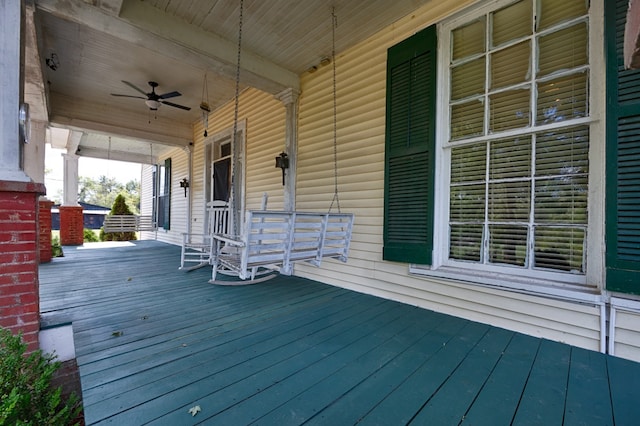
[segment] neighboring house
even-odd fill
[[[633,312],[640,304],[634,294],[640,294],[640,72],[622,69],[622,47],[627,0],[605,1],[498,0],[489,2],[455,1],[430,3],[337,56],[337,174],[341,210],[355,213],[356,220],[348,264],[328,261],[320,268],[298,263],[295,274],[339,286],[510,329],[595,350],[605,350],[611,297],[624,299],[625,309],[617,310],[616,339],[608,347],[618,355],[640,361],[640,316]],[[229,104],[210,114],[209,137],[204,138],[200,121],[194,124],[192,149],[176,149],[160,159],[161,165],[143,167],[141,214],[161,214],[165,230],[146,236],[179,245],[182,232],[203,230],[206,202],[228,189],[225,162],[235,154],[234,192],[243,209],[259,208],[262,193],[269,193],[268,209],[283,209],[285,202],[281,171],[274,167],[274,159],[285,147],[287,108],[271,95],[249,87],[239,97],[238,145],[230,149],[235,105]],[[301,76],[301,91],[297,104],[297,153],[295,157],[295,210],[328,211],[334,195],[333,85],[331,65]],[[187,197],[178,182],[187,176],[191,181]]]
[[[83,221],[85,229],[100,229],[103,225],[105,216],[109,214],[111,208],[80,202],[78,203],[83,209]],[[59,205],[53,205],[51,208],[51,214],[52,230],[60,230],[60,222]]]

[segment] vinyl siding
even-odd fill
[[[388,48],[473,2],[457,1],[423,8],[336,58],[337,76],[337,99],[338,181],[340,205],[343,211],[355,213],[356,217],[348,264],[327,260],[320,269],[301,263],[296,265],[295,274],[343,287],[506,328],[595,350],[600,349],[600,306],[593,304],[581,304],[456,281],[409,275],[408,265],[382,261],[385,123],[386,57]],[[334,192],[333,155],[332,70],[330,64],[313,73],[301,75],[302,94],[300,99],[297,198],[297,210],[328,210]]]
[[[614,355],[640,362],[640,352],[638,349],[638,342],[640,342],[640,312],[632,312],[621,310],[616,311]]]

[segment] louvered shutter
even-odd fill
[[[387,72],[386,147],[385,152],[385,206],[383,259],[408,263],[431,264],[432,253],[435,135],[436,41],[436,27],[432,26],[388,49]]]
[[[617,0],[606,3],[607,60],[607,163],[606,242],[607,290],[640,294],[640,70],[625,70],[623,56],[624,30],[628,5],[628,0]]]

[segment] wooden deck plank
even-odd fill
[[[90,354],[81,357],[83,365],[94,367],[90,372],[94,369],[98,369],[101,362],[110,363],[116,357],[120,357],[121,362],[127,362],[128,357],[136,358],[134,352],[152,351],[158,346],[177,339],[184,343],[188,344],[207,337],[201,333],[222,333],[239,326],[246,327],[252,324],[263,323],[266,318],[277,320],[269,309],[263,308],[262,302],[258,301],[254,303],[250,303],[240,311],[234,306],[232,312],[227,309],[209,305],[209,309],[204,308],[195,315],[188,313],[180,316],[191,317],[186,321],[167,321],[162,318],[159,322],[157,316],[147,311],[148,318],[142,322],[151,327],[153,332],[143,333],[147,330],[142,330],[137,333],[129,327],[119,327],[120,330],[125,330],[124,339],[120,339],[117,346],[107,346],[103,349],[94,348]],[[330,304],[334,298],[346,294],[332,292],[326,293],[322,292],[310,303]],[[287,305],[278,304],[283,311],[288,311]]]
[[[324,311],[314,315],[308,315],[308,318],[295,326],[289,326],[289,332],[283,332],[279,327],[272,327],[270,333],[264,333],[260,330],[256,333],[248,333],[244,336],[230,334],[225,340],[204,342],[200,348],[183,348],[192,352],[184,354],[180,348],[176,350],[182,357],[173,362],[145,370],[139,369],[137,373],[125,376],[118,380],[105,383],[95,390],[97,399],[107,390],[107,396],[123,397],[133,406],[151,399],[156,393],[162,395],[166,390],[188,385],[191,381],[237,365],[246,358],[256,357],[282,346],[316,330],[322,333],[324,328],[334,333],[335,324],[348,320],[350,316],[362,313],[357,309],[351,313],[343,310],[344,314],[334,314]],[[385,307],[368,306],[372,312],[379,312]],[[105,397],[97,400],[104,405],[113,403]],[[324,312],[333,316],[331,321],[320,317]],[[132,395],[123,395],[122,389],[132,393]],[[203,374],[202,368],[206,369],[207,374]]]
[[[630,362],[464,320],[295,277],[280,276],[259,285],[243,287],[220,287],[207,284],[210,272],[205,268],[187,273],[178,271],[180,248],[153,241],[140,241],[126,246],[106,249],[68,249],[68,256],[40,267],[41,308],[45,318],[62,317],[73,324],[84,397],[86,424],[233,424],[384,424],[478,424],[527,424],[635,424],[640,414],[640,364]],[[198,404],[203,410],[193,418],[186,410]]]
[[[385,303],[378,310],[374,310],[351,321],[343,321],[328,330],[325,326],[319,330],[309,330],[308,334],[314,337],[311,342],[301,339],[294,340],[287,344],[281,344],[254,357],[253,350],[230,354],[224,368],[219,368],[220,360],[213,364],[214,373],[200,379],[200,386],[190,386],[178,395],[167,393],[131,410],[108,419],[115,424],[140,424],[156,419],[166,424],[171,424],[171,419],[182,419],[189,407],[197,404],[214,413],[262,389],[247,378],[275,365],[282,367],[286,372],[299,366],[295,361],[302,364],[312,363],[326,356],[317,346],[321,344],[336,351],[344,347],[352,348],[350,352],[366,351],[366,346],[353,344],[363,336],[380,332],[381,327],[392,332],[398,330],[393,321],[402,314],[402,307]]]
[[[375,345],[362,342],[357,343],[358,347],[366,346],[369,350],[346,362],[327,359],[312,368],[320,375],[314,375],[315,380],[307,380],[311,370],[305,369],[299,374],[278,385],[283,389],[277,394],[286,394],[287,398],[272,401],[267,407],[271,407],[271,411],[257,420],[256,424],[300,424],[309,420],[321,410],[381,369],[386,367],[397,355],[412,346],[440,322],[444,318],[438,318],[431,324],[423,328],[413,327],[414,321],[426,318],[419,311],[406,313],[398,322],[399,332],[386,335],[377,333],[371,337],[376,341]],[[234,410],[233,414],[225,412],[212,420],[216,421],[235,423],[239,420],[236,416],[242,410]]]
[[[614,425],[610,396],[609,383],[606,362],[606,355],[577,348],[572,348],[564,421],[567,424],[577,425],[582,424]]]
[[[397,356],[353,387],[341,397],[336,399],[329,405],[304,424],[312,425],[335,424],[357,424],[363,416],[374,408],[379,402],[383,400],[409,377],[446,342],[451,335],[456,333],[465,325],[465,321],[454,317],[444,316],[444,318],[435,317],[427,323],[434,326],[415,344],[403,351],[399,351]]]
[[[560,343],[542,340],[528,380],[521,398],[520,404],[513,422],[514,425],[529,425],[533,424],[548,425],[559,425],[563,424],[565,405],[565,398],[569,372],[571,347]]]
[[[464,425],[484,425],[488,426],[511,425],[523,391],[528,379],[540,343],[540,339],[519,334],[515,334],[500,359],[496,367],[476,398],[471,407],[464,417]]]
[[[86,385],[88,395],[86,399],[89,404],[97,402],[108,403],[107,398],[121,395],[123,387],[128,391],[144,392],[143,386],[151,384],[153,388],[162,387],[161,379],[169,378],[171,386],[176,386],[175,375],[189,373],[190,369],[203,368],[218,358],[242,350],[252,350],[257,354],[263,351],[268,351],[271,345],[279,342],[273,338],[285,339],[282,329],[288,330],[294,339],[302,333],[307,332],[314,322],[324,321],[328,325],[327,316],[331,316],[331,323],[345,320],[352,315],[356,315],[367,307],[364,303],[359,308],[348,311],[340,306],[328,305],[326,309],[315,311],[310,314],[304,313],[298,313],[282,323],[272,322],[256,325],[239,333],[228,333],[211,339],[205,338],[178,348],[174,345],[170,350],[175,357],[160,365],[141,371],[140,367],[145,360],[134,360],[131,364],[133,368],[138,367],[134,374],[125,375],[115,378],[109,375],[109,369],[105,368],[106,374],[103,378],[104,382],[99,384],[93,389]],[[91,376],[86,374],[87,380],[92,380]],[[348,303],[350,299],[346,298],[343,303]],[[143,350],[141,355],[148,353]]]
[[[632,389],[636,390],[640,388],[640,364],[635,362],[620,358],[612,357],[607,357],[607,363],[614,420],[616,425],[630,425],[637,424],[640,417],[640,405],[637,393],[629,390]]]
[[[429,325],[434,325],[423,338],[393,359],[390,364],[386,365],[366,378],[342,397],[334,401],[305,424],[313,425],[332,424],[355,424],[361,420],[362,416],[370,411],[410,376],[429,358],[441,347],[452,334],[456,334],[467,322],[461,319],[447,316],[446,318],[429,320]],[[240,417],[241,423],[246,424],[245,418]],[[246,408],[241,413],[249,412]]]
[[[489,376],[493,371],[502,354],[514,335],[513,332],[497,328],[491,328],[483,337],[468,353],[464,360],[455,369],[433,397],[427,400],[425,405],[412,420],[410,424],[420,425],[429,422],[436,424],[457,424],[463,421],[466,413]]]
[[[414,416],[423,406],[428,399],[432,397],[455,369],[465,358],[469,352],[488,331],[490,327],[485,325],[469,322],[457,334],[449,336],[448,340],[439,347],[437,353],[423,363],[421,367],[375,407],[363,417],[360,424],[369,425],[408,424]]]

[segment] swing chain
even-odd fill
[[[333,143],[334,165],[334,195],[329,210],[330,214],[335,201],[339,214],[341,211],[338,190],[338,176],[337,153],[337,115],[336,72],[336,68],[335,37],[335,30],[337,26],[337,17],[335,13],[335,6],[332,9],[332,54],[333,76]]]
[[[243,0],[240,0],[239,14],[238,38],[236,71],[235,80],[235,93],[234,116],[232,139],[232,155],[233,163],[231,177],[231,213],[235,216],[237,210],[236,208],[237,204],[235,190],[235,173],[237,166],[237,133],[239,109],[239,94],[240,78],[242,27],[243,21]],[[232,220],[233,226],[233,231],[234,235],[238,235],[238,229],[237,220]]]

